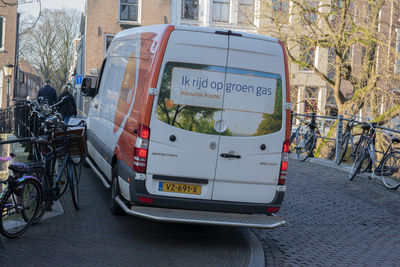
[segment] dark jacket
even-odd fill
[[[40,88],[37,96],[38,100],[40,96],[44,97],[47,101],[50,106],[51,105],[55,104],[57,101],[57,94],[56,89],[47,84],[44,87]]]
[[[72,95],[68,92],[63,92],[65,93],[60,94],[58,102],[59,100],[60,102],[63,97],[66,97],[63,102],[58,105],[58,109],[61,114],[65,117],[66,116],[70,116],[72,115],[76,117],[77,116],[77,112],[76,105],[75,101]]]

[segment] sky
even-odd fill
[[[41,1],[42,10],[47,8],[50,9],[59,9],[64,7],[69,8],[73,8],[77,9],[82,12],[84,11],[85,4],[85,0],[34,0],[28,1],[30,0],[24,0],[27,2],[33,2],[31,3],[23,4],[19,5],[18,10],[22,15],[23,16],[31,15],[35,17],[39,15],[39,12],[40,6],[38,1]]]

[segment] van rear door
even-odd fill
[[[281,155],[285,134],[283,105],[285,76],[284,59],[282,48],[276,40],[259,39],[234,36],[229,35],[229,48],[223,110],[220,125],[221,136],[219,145],[215,178],[212,199],[224,201],[235,201],[255,203],[268,203],[274,200],[276,193],[281,161]]]
[[[228,37],[224,35],[218,35],[211,31],[183,30],[174,30],[170,36],[164,56],[157,87],[160,91],[154,104],[150,124],[150,140],[147,164],[146,189],[150,194],[177,197],[204,199],[211,199],[213,182],[215,174],[219,139],[219,134],[214,128],[214,120],[221,120],[222,98],[211,91],[221,90],[224,82],[228,50]],[[213,89],[209,89],[206,94],[204,88],[210,88],[212,82]]]

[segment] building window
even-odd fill
[[[104,57],[106,57],[106,54],[109,47],[115,35],[105,34],[104,41]]]
[[[140,11],[139,6],[139,1],[141,0],[120,0],[119,13],[119,20],[122,21],[139,22],[139,15]]]
[[[309,0],[307,4],[302,7],[302,16],[303,24],[309,25],[317,22],[318,18],[319,1],[311,0]]]
[[[312,67],[315,66],[315,52],[316,48],[311,46],[312,47],[308,47],[304,45],[302,45],[300,49],[300,53],[301,59],[305,64],[303,64],[305,65],[300,67],[300,70],[304,70],[309,71],[307,70],[312,70]]]
[[[306,87],[305,92],[304,98],[305,106],[305,113],[317,112],[318,110],[318,88],[316,87]]]
[[[198,14],[199,10],[198,5],[198,0],[182,0],[182,11],[181,18],[184,19],[198,20]]]
[[[289,21],[289,0],[272,0],[273,20],[273,22],[276,22],[281,24],[284,23],[288,23]]]
[[[254,0],[239,0],[238,5],[238,23],[249,24],[253,23],[254,19]]]
[[[394,70],[395,74],[400,74],[400,28],[397,28],[396,30],[397,34],[396,41],[396,45],[395,62],[395,66]]]
[[[0,72],[0,107],[2,107],[2,100],[3,84],[3,71],[1,67]]]
[[[329,88],[327,90],[326,104],[325,111],[325,115],[332,116],[337,116],[338,114],[338,109],[335,97],[334,98],[334,93],[333,89]]]
[[[213,13],[212,17],[214,22],[229,22],[230,6],[230,0],[213,0]]]
[[[3,50],[4,48],[4,39],[5,25],[4,21],[5,23],[5,18],[0,16],[0,50]]]
[[[288,13],[289,5],[289,1],[287,0],[272,0],[272,6],[273,10],[277,12]]]

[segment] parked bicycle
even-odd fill
[[[316,115],[317,114],[313,113],[309,115],[305,115],[305,117],[311,117],[310,121],[306,121],[305,119],[302,119],[297,129],[292,134],[289,140],[293,148],[293,141],[294,143],[294,150],[296,153],[297,157],[300,161],[304,161],[308,159],[312,155],[315,148],[317,139],[319,134],[320,134],[316,123]]]
[[[356,115],[346,113],[344,114],[351,117],[347,124],[344,132],[342,136],[342,140],[341,145],[339,149],[339,155],[337,163],[339,166],[343,162],[347,161],[346,156],[347,150],[350,145],[351,152],[350,157],[353,158],[353,163],[355,158],[359,152],[358,148],[360,143],[362,143],[369,130],[369,126],[368,123],[363,123],[355,120],[356,118],[361,119],[367,119],[369,122],[370,118],[358,116]],[[353,128],[359,124],[363,124],[361,125],[362,131],[356,143],[355,140],[353,132]]]
[[[365,160],[369,157],[371,161],[372,165],[372,177],[374,178],[379,177],[385,186],[389,189],[397,189],[400,185],[400,151],[394,149],[393,146],[394,143],[400,143],[400,139],[389,134],[390,139],[390,143],[383,156],[381,160],[378,162],[374,146],[374,142],[376,135],[378,131],[383,133],[383,131],[379,130],[375,123],[368,123],[370,127],[369,133],[364,140],[363,143],[360,143],[360,152],[355,159],[350,172],[349,176],[349,180],[353,180],[360,171],[363,165],[369,164],[369,160]]]
[[[0,231],[6,238],[15,238],[23,234],[30,226],[34,221],[39,211],[40,204],[42,200],[42,189],[40,181],[35,177],[29,174],[36,168],[29,167],[25,164],[21,163],[12,163],[8,167],[12,172],[5,181],[0,181],[1,184],[4,184],[4,188],[0,195],[0,210],[1,214],[0,221]],[[2,162],[8,161],[15,155],[11,154],[8,158],[0,158]]]
[[[85,130],[84,120],[76,125],[61,125],[55,124],[58,131],[54,131],[50,140],[46,136],[33,139],[32,141],[42,146],[51,147],[50,151],[46,152],[43,158],[43,166],[44,174],[42,178],[43,196],[43,203],[41,206],[35,222],[39,221],[52,202],[57,200],[63,195],[68,185],[70,189],[72,200],[75,209],[79,209],[79,184],[81,176],[81,168],[83,160],[76,166],[73,160],[74,157],[82,157],[86,155]],[[75,127],[80,127],[76,129],[70,129]]]

